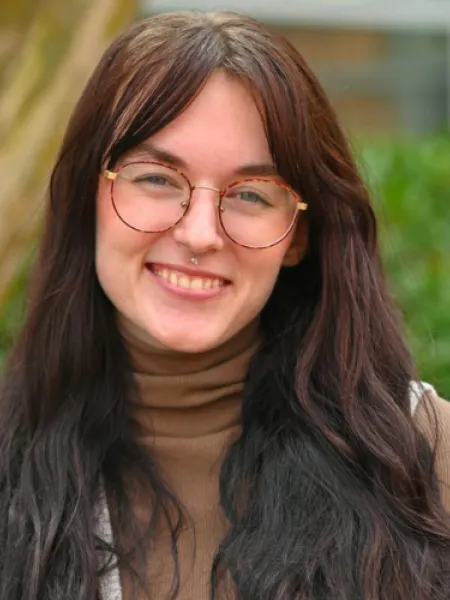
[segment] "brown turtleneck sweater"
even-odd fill
[[[209,582],[213,556],[226,531],[226,524],[219,506],[218,477],[221,460],[230,442],[238,435],[243,383],[252,357],[260,343],[259,324],[256,320],[233,338],[220,347],[201,354],[178,353],[159,348],[147,336],[128,321],[121,318],[118,323],[130,352],[141,401],[133,406],[133,417],[141,441],[148,446],[166,482],[188,512],[192,522],[181,532],[178,545],[179,551],[181,588],[177,599],[182,600],[209,600]],[[436,411],[440,432],[437,448],[437,473],[442,486],[442,495],[446,508],[450,513],[450,404],[427,392],[419,403],[415,413],[415,419],[422,431],[433,442],[429,407]],[[148,591],[138,596],[138,600],[164,600],[171,589],[173,571],[167,527],[162,525],[156,543],[157,552],[152,552],[147,571]],[[122,574],[123,600],[134,599],[128,578]],[[146,516],[150,510],[146,499],[142,499],[138,508]]]
[[[179,600],[209,600],[209,582],[213,556],[226,531],[226,524],[219,507],[218,473],[223,456],[231,441],[238,435],[241,407],[241,393],[250,361],[260,343],[259,322],[255,321],[223,345],[207,352],[198,354],[177,353],[156,347],[148,337],[128,321],[121,318],[118,324],[131,355],[133,368],[142,402],[133,406],[133,416],[141,441],[148,446],[165,480],[187,511],[192,523],[182,532],[179,541],[180,576],[181,586]],[[170,589],[173,574],[167,527],[163,527],[156,542],[158,551],[152,553],[148,570],[148,599],[164,600]],[[131,596],[126,578],[122,575],[123,597],[128,600]],[[150,510],[141,500],[139,509],[145,512]],[[194,529],[195,533],[195,561],[194,556]],[[138,600],[146,598],[143,593]]]

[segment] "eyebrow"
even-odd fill
[[[151,159],[168,164],[181,170],[188,170],[189,168],[185,160],[175,154],[153,144],[149,142],[144,142],[126,154],[128,159],[144,158]],[[271,163],[248,163],[240,166],[232,172],[232,176],[244,177],[261,176],[279,176],[278,169]]]

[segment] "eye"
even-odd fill
[[[247,205],[264,207],[265,206],[271,206],[270,199],[263,194],[254,190],[246,190],[241,189],[236,191],[236,196],[242,203]]]
[[[138,183],[142,182],[151,184],[157,186],[164,186],[172,184],[168,179],[168,178],[162,175],[154,174],[145,174],[139,176],[135,178],[135,182]]]
[[[263,197],[259,194],[253,191],[249,190],[242,190],[238,192],[238,194],[239,198],[244,201],[253,204],[260,204],[258,203],[266,204],[266,202]]]

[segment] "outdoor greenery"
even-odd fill
[[[441,395],[450,400],[450,137],[438,136],[424,140],[394,141],[383,141],[355,144],[363,172],[371,188],[380,225],[380,238],[387,271],[395,297],[404,314],[409,340],[418,364],[421,378],[435,385]],[[17,276],[0,312],[0,358],[4,355],[20,322],[24,303],[24,291],[27,268]]]
[[[441,395],[450,401],[450,136],[437,136],[426,140],[394,142],[381,142],[363,145],[361,155],[362,167],[373,193],[373,197],[379,221],[380,239],[387,272],[396,301],[403,311],[408,337],[419,368],[420,378],[433,384]]]

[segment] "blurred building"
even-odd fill
[[[182,9],[210,10],[223,8],[245,12],[267,22],[288,37],[311,64],[330,96],[346,127],[351,131],[377,133],[407,132],[422,133],[450,128],[450,0],[221,0],[144,0],[144,11],[151,13]]]

